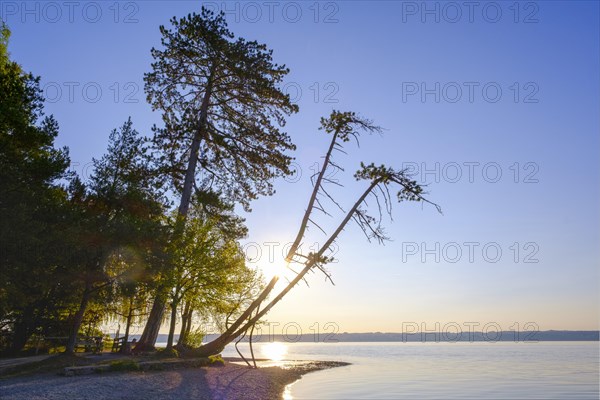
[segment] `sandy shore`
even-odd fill
[[[0,380],[0,399],[26,399],[30,400],[71,399],[210,399],[214,400],[229,399],[281,399],[285,386],[297,380],[305,373],[345,365],[341,363],[316,361],[305,363],[290,363],[280,367],[269,367],[253,369],[230,362],[221,367],[210,367],[150,372],[129,372],[123,373],[115,372],[74,377],[65,377],[52,374],[45,374],[4,379]]]

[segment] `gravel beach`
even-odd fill
[[[312,362],[254,369],[228,362],[224,367],[208,367],[184,369],[168,371],[132,372],[121,373],[115,372],[73,377],[66,377],[53,374],[45,374],[4,379],[0,380],[0,396],[3,400],[14,399],[40,400],[89,399],[210,399],[214,400],[229,399],[261,400],[270,399],[281,399],[285,386],[297,380],[305,373],[345,365],[340,362]]]

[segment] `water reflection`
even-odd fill
[[[282,361],[287,354],[287,347],[284,343],[274,342],[265,344],[261,347],[260,352],[262,353],[262,357],[269,359],[273,361]]]
[[[284,400],[293,400],[293,397],[291,391],[291,386],[293,385],[289,384],[291,385],[286,385],[282,398]]]

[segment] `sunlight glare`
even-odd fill
[[[293,400],[293,397],[291,393],[291,385],[286,385],[284,392],[282,396],[282,400]]]
[[[287,347],[284,343],[274,342],[272,343],[268,343],[261,347],[261,351],[265,358],[267,358],[273,361],[282,361],[285,356],[286,356],[287,352]]]
[[[296,277],[296,273],[289,268],[284,264],[278,263],[272,262],[274,263],[263,263],[259,265],[254,265],[253,267],[257,268],[261,271],[264,276],[266,281],[270,281],[273,277],[277,277],[279,281],[276,286],[276,289],[280,290],[286,287],[289,282]]]

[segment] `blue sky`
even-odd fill
[[[293,239],[310,191],[309,174],[327,145],[327,138],[317,130],[319,118],[334,109],[357,111],[387,129],[383,136],[364,137],[360,150],[349,144],[347,156],[338,156],[348,173],[335,176],[348,186],[338,194],[345,204],[351,203],[361,189],[350,176],[361,161],[419,168],[418,180],[429,184],[430,198],[443,206],[444,216],[430,207],[402,203],[394,207],[394,222],[386,224],[393,241],[384,246],[368,243],[356,227],[347,228],[339,240],[338,262],[330,266],[336,286],[331,286],[318,274],[310,278],[311,287],[299,286],[267,318],[276,323],[297,322],[307,334],[314,323],[336,322],[340,331],[401,331],[403,322],[425,323],[428,329],[438,323],[495,322],[504,330],[533,321],[541,329],[599,329],[600,210],[599,66],[599,7],[597,2],[481,2],[471,11],[461,2],[310,2],[203,2],[212,9],[227,9],[230,27],[234,34],[267,43],[274,51],[275,60],[292,68],[285,86],[298,100],[301,112],[289,119],[287,128],[298,148],[295,154],[301,177],[276,182],[277,195],[256,201],[247,219],[251,236],[244,242],[252,258],[260,247],[262,258],[252,261],[270,273],[282,263],[268,260],[269,245],[280,258],[283,245]],[[137,129],[145,134],[160,118],[145,101],[142,77],[150,69],[150,47],[160,45],[158,26],[200,8],[201,1],[76,2],[71,10],[61,2],[1,2],[0,13],[13,32],[9,49],[13,58],[42,79],[48,97],[47,112],[55,115],[62,129],[57,143],[69,146],[75,170],[85,175],[85,165],[104,152],[110,130],[131,116]],[[324,241],[314,229],[306,244]],[[332,226],[336,220],[323,219],[323,225]]]

